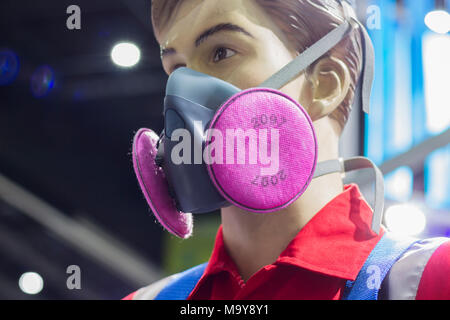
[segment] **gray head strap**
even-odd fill
[[[373,169],[375,174],[375,202],[373,212],[371,229],[379,235],[380,231],[384,208],[384,187],[383,176],[380,170],[373,162],[366,158],[361,157],[349,158],[351,159],[341,160],[343,159],[325,161],[318,164],[315,172],[314,179],[333,173],[341,173],[364,169]]]
[[[299,74],[338,44],[346,35],[350,28],[349,22],[345,20],[345,22],[333,30],[296,57],[294,60],[289,63],[279,71],[273,75],[259,86],[260,87],[276,89],[280,89],[298,76]]]
[[[367,31],[361,22],[354,16],[352,14],[350,10],[355,7],[355,0],[342,0],[341,3],[346,21],[354,21],[359,27],[360,34],[362,43],[363,63],[361,74],[359,80],[358,87],[359,97],[356,103],[365,113],[369,114],[370,110],[370,99],[375,71],[375,56],[373,44]]]
[[[360,83],[358,84],[360,93],[360,97],[358,102],[360,106],[365,113],[369,114],[370,110],[370,101],[373,82],[375,71],[375,57],[374,48],[372,42],[368,33],[363,25],[359,21],[353,20],[359,25],[363,47],[363,61],[362,72],[360,78]]]
[[[345,16],[345,22],[340,25],[303,52],[278,72],[262,83],[259,87],[279,89],[286,85],[298,76],[304,70],[337,45],[342,39],[346,37],[351,28],[350,20],[356,22],[360,28],[363,50],[363,63],[361,75],[359,81],[358,90],[360,91],[358,105],[364,112],[369,113],[370,109],[370,99],[374,76],[374,49],[370,37],[362,24],[355,18],[351,17],[346,6],[342,4]]]

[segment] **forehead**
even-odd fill
[[[245,28],[265,27],[273,30],[277,29],[270,19],[254,0],[183,0],[180,5],[176,8],[170,19],[161,31],[160,45],[163,48],[190,43],[200,33],[206,29],[220,23],[228,22],[237,24]]]

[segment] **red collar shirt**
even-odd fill
[[[229,255],[223,240],[222,226],[218,230],[213,251],[204,273],[187,300],[337,300],[341,299],[346,282],[355,280],[360,270],[385,231],[381,231],[380,235],[375,234],[371,229],[372,210],[363,197],[357,185],[346,186],[343,193],[338,196],[321,209],[290,243],[273,264],[265,266],[244,282],[235,264]],[[441,238],[438,242],[426,240],[415,247],[400,261],[394,265],[388,282],[391,299],[450,299],[450,241]],[[153,289],[151,285],[130,295],[125,299],[137,299],[145,296],[149,297],[148,291]]]
[[[244,283],[235,264],[228,254],[223,239],[222,226],[218,231],[214,248],[207,267],[202,277],[190,295],[188,299],[212,299],[229,300],[233,299],[268,300],[299,300],[303,299],[336,300],[340,299],[347,280],[355,280],[365,261],[382,236],[384,231],[379,236],[372,232],[370,227],[372,216],[372,210],[361,195],[357,186],[353,185],[349,187],[340,195],[330,202],[312,218],[312,219],[296,236],[273,264],[265,266]]]

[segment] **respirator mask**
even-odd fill
[[[134,169],[143,194],[157,219],[170,233],[182,238],[187,238],[192,234],[193,226],[192,214],[202,214],[232,205],[257,215],[279,211],[294,203],[305,191],[313,179],[332,173],[343,173],[355,170],[370,168],[375,171],[375,202],[371,230],[379,234],[382,219],[384,190],[381,171],[367,158],[338,159],[317,163],[317,141],[311,119],[303,107],[296,101],[278,90],[297,77],[304,70],[338,44],[352,29],[350,21],[359,24],[363,43],[364,65],[358,86],[359,98],[356,103],[368,114],[370,95],[374,73],[374,55],[372,43],[364,27],[355,19],[348,17],[345,22],[337,27],[256,88],[242,90],[222,80],[185,68],[177,68],[168,79],[164,104],[164,131],[159,135],[149,129],[140,129],[134,137],[132,152]]]

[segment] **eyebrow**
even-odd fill
[[[211,36],[217,33],[225,31],[229,31],[238,32],[250,37],[254,38],[253,35],[241,27],[237,25],[229,23],[222,23],[214,26],[210,28],[205,31],[199,36],[197,38],[194,43],[195,43],[196,48],[197,47]],[[176,50],[173,48],[161,48],[161,58],[166,57],[164,56],[175,54]]]

